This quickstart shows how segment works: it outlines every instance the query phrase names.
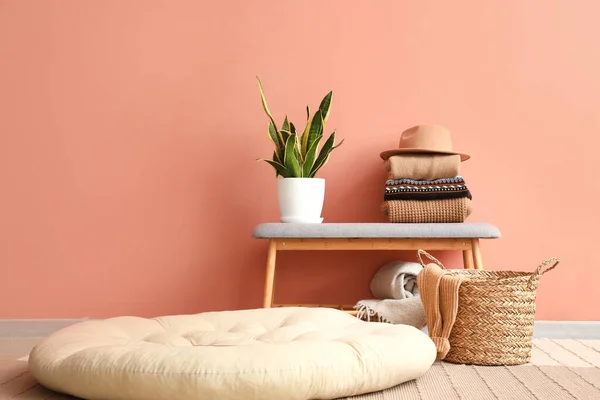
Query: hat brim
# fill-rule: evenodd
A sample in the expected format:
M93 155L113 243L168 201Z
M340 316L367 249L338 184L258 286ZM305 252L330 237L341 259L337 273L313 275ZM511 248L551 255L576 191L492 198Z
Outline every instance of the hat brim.
M394 149L385 151L381 153L380 152L380 156L384 161L395 155L400 155L410 153L437 154L444 155L460 155L461 162L469 159L470 155L465 153L455 152L448 152L419 148L403 148L401 149Z

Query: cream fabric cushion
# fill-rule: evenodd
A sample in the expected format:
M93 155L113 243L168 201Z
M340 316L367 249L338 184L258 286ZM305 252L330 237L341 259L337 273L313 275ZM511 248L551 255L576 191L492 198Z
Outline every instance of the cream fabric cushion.
M436 347L426 334L411 326L366 322L334 309L297 307L218 312L155 318L123 317L79 323L54 333L34 348L29 359L30 371L39 382L51 389L87 399L163 399L168 400L251 399L330 399L380 390L421 376L435 361Z

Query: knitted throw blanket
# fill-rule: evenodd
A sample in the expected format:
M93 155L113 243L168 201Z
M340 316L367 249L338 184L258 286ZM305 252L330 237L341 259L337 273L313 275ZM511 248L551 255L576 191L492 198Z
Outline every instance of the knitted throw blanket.
M420 154L408 153L401 155L396 155L389 158L385 163L385 167L388 173L389 179L409 178L419 180L430 180L453 177L459 175L460 165L460 155L426 154Z
M354 307L357 311L356 318L366 321L385 322L393 324L400 324L413 326L418 329L423 329L426 325L426 316L423 304L419 296L397 300L392 299L378 300L374 299L360 300Z
M382 205L382 211L387 215L390 222L403 223L454 223L463 222L472 212L471 200L466 197L452 199L426 200L393 200L385 201Z
M373 295L378 299L404 299L418 296L419 292L416 283L416 277L422 271L423 267L418 263L402 261L393 261L384 265L376 272L371 281L370 285L370 289Z

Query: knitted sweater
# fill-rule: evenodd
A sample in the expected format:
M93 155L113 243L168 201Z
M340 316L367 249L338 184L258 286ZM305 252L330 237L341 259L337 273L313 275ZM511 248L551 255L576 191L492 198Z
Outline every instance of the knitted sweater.
M389 179L408 178L422 180L429 180L453 177L459 175L460 165L460 155L420 154L408 153L406 154L391 156L385 163L385 167L388 173Z
M465 197L461 198L432 200L396 200L384 201L382 205L382 211L387 215L390 222L403 223L453 223L464 222L467 217L471 214L472 210L471 200Z
M430 181L421 181L404 178L395 180L387 180L385 189L384 200L421 200L452 199L465 197L472 200L472 196L461 176L453 178L447 178Z

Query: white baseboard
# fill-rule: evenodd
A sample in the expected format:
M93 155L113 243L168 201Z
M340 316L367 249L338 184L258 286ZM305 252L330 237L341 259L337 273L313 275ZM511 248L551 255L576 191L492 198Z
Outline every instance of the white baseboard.
M539 338L564 339L600 339L600 321L536 321L534 325L534 337ZM0 319L0 337L44 337L58 330L73 324L87 320L88 319L51 319L29 320Z
M600 321L534 321L534 338L563 339L600 339ZM422 330L427 333L427 329L426 327Z
M534 337L539 338L562 339L600 339L600 321L534 321Z
M5 337L45 337L56 331L79 322L85 321L87 319L0 319L0 338Z

